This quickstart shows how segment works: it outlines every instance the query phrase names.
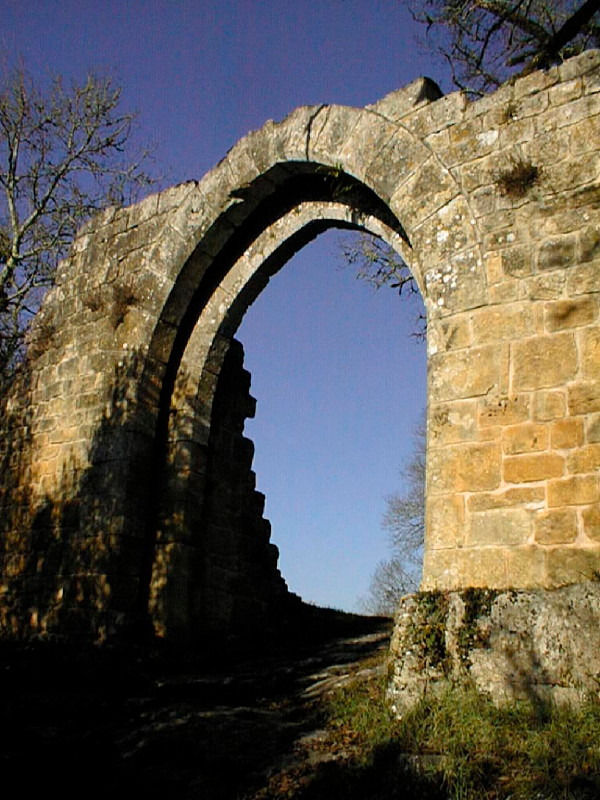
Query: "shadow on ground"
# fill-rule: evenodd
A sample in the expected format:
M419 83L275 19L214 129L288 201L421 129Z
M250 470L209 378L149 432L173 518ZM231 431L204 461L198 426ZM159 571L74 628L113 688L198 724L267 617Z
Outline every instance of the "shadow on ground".
M306 740L319 731L322 721L319 699L327 687L344 680L358 662L387 647L391 620L345 615L305 606L302 614L279 633L260 640L205 641L202 647L151 646L86 649L48 643L24 646L3 644L1 649L0 762L4 786L16 783L19 797L57 790L61 797L122 797L227 800L252 796L267 784L270 776L293 765L299 741ZM315 764L315 792L320 779L319 765Z

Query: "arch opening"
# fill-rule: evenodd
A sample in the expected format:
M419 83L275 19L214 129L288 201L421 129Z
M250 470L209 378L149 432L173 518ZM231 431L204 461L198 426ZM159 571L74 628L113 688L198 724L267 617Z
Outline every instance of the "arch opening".
M414 434L426 396L426 356L424 343L413 336L423 303L419 294L400 296L387 285L379 291L356 277L356 267L348 264L341 252L340 232L333 228L299 251L271 281L248 310L235 336L244 346L244 362L252 378L251 391L256 400L256 415L248 419L244 431L256 446L253 464L258 490L265 495L265 515L272 525L272 540L280 549L279 568L289 587L307 602L351 612L364 611L372 596L371 578L378 563L389 560L393 553L381 524L388 496L402 491L404 484L399 469L413 454ZM360 239L356 234L342 234L345 247Z
M216 609L215 590L203 595L202 585L206 585L207 558L202 538L212 512L207 505L210 487L210 458L214 458L214 444L209 440L214 426L214 399L219 390L219 381L232 339L245 313L270 280L296 252L325 231L333 228L366 231L382 238L406 258L411 249L402 226L383 202L367 187L339 170L325 170L319 165L301 165L301 170L265 199L266 209L259 202L213 257L180 316L161 389L152 473L155 477L150 495L153 500L148 524L145 577L142 583L142 603L148 603L155 629L164 634L188 628L192 617L200 627L231 626L232 609L211 615L211 606ZM193 269L199 253L205 253L205 242L200 242L194 255L180 273L182 282L188 282L187 269ZM273 571L273 549L267 542L266 553L267 571ZM187 574L185 589L177 575ZM171 298L172 304L180 289L176 284ZM262 609L269 604L262 598ZM252 593L246 586L245 597Z

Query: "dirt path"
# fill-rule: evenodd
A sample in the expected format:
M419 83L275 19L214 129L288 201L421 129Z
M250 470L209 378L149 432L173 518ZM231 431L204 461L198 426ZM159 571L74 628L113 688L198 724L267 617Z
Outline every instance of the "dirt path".
M183 651L167 653L75 652L49 648L3 649L2 653L0 763L5 787L13 776L20 786L14 797L35 796L36 791L57 789L61 797L144 798L231 800L252 796L274 774L291 769L298 760L328 758L326 748L315 746L323 736L321 702L323 694L361 668L361 663L388 645L389 621L353 617L351 625L333 625L330 633L322 629L317 640L272 643L253 653L240 643L219 648L218 656Z

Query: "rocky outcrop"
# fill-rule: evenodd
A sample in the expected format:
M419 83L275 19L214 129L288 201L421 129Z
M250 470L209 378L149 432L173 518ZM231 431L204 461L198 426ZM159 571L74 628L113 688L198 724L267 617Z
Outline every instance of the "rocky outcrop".
M405 597L401 602L391 646L389 669L389 697L395 712L400 714L427 694L441 691L452 684L470 682L499 704L520 699L528 699L537 703L570 702L575 704L590 695L600 692L600 582L594 581L552 590L515 590L501 591L474 589L457 592L425 592Z

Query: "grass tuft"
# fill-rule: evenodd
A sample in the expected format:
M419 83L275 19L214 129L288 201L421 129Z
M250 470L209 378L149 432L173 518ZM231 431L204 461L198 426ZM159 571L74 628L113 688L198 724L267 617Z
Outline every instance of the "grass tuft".
M515 199L524 198L532 187L539 183L541 172L540 168L528 160L521 158L515 159L510 167L498 173L495 178L500 191L503 195Z
M592 700L577 708L521 701L498 709L487 697L470 687L452 687L440 696L424 699L400 720L393 718L385 698L385 678L380 675L364 680L358 679L333 691L326 703L329 757L312 776L303 775L293 788L287 785L285 794L274 793L270 796L314 800L325 797L329 800L391 800L396 798L466 800L591 800L600 797L600 702Z

